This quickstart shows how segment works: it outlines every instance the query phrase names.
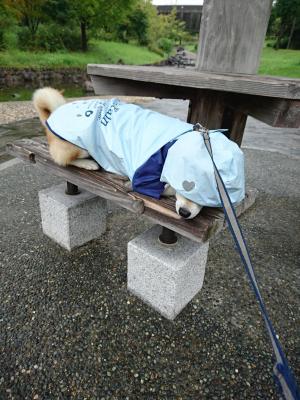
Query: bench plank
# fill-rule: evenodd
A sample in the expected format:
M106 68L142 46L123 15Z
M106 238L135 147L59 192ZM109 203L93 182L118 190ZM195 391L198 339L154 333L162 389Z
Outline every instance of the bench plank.
M225 92L209 89L204 89L182 86L174 86L167 84L141 81L134 79L134 80L98 75L90 75L96 95L120 96L121 95L163 98L189 99L195 106L200 98L204 104L208 98L212 98L212 106L216 108L220 98L223 104L223 109L229 108L234 109L235 112L250 115L274 127L281 127L296 128L300 127L300 100L275 97L270 97L245 93ZM213 128L222 127L230 128L233 130L232 137L235 137L242 131L238 125L238 132L234 127L225 125L214 125ZM198 113L197 107L193 107L193 114ZM241 143L241 138L238 138L237 142ZM215 124L213 120L210 121ZM173 70L178 71L174 68Z
M272 97L290 99L300 99L300 79L278 78L267 76L262 76L242 74L220 74L205 72L199 72L192 68L178 69L180 68L162 67L132 66L124 65L88 64L87 69L87 73L92 76L98 76L123 79L151 83L156 83L180 87L199 89L206 89L227 92L241 93L266 97Z
M120 176L103 171L89 171L72 166L66 167L61 167L54 163L49 153L45 138L24 139L16 141L7 145L7 150L9 154L20 158L37 166L47 172L58 176L110 201L114 201L119 205L133 212L144 215L156 223L173 230L184 236L201 243L208 240L218 232L225 228L225 224L224 215L221 209L215 208L203 208L200 214L194 220L185 220L176 213L175 206L175 202L173 198L165 198L158 200L133 192L128 192L125 185L126 179ZM254 188L247 191L246 199L236 207L236 212L238 216L254 203L257 192Z

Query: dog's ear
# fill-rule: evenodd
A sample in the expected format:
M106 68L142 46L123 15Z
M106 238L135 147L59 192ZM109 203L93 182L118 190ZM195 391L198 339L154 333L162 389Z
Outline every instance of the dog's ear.
M61 90L58 91L63 95L64 95L65 89L63 89Z

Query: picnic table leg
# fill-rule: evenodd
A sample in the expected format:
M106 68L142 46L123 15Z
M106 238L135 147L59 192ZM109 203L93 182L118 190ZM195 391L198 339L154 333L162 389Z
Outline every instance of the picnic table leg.
M239 2L238 8L235 0L220 1L216 0L207 0L203 5L196 65L195 69L199 71L206 71L220 73L240 73L253 74L257 73L261 53L271 11L272 0L258 0ZM226 104L226 91L203 91L198 92L197 97L191 100L191 104L189 116L191 122L198 122L210 129L228 128L230 138L241 145L244 130L247 116L229 108ZM247 19L242 17L247 14Z
M198 95L193 97L190 101L189 105L188 122L193 123L199 122L204 126L210 129L216 129L221 128L228 129L228 135L230 139L236 142L239 146L241 145L245 127L247 119L247 115L226 106L226 99L225 95L216 91L201 91Z

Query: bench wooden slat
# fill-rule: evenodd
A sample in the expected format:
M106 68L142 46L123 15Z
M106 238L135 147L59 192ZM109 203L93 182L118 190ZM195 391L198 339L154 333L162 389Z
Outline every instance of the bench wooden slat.
M54 163L48 151L47 147L40 138L35 138L33 139L24 139L16 141L7 145L7 152L12 155L20 158L25 161L29 161L35 165L37 165L48 173L52 173L65 179L79 186L108 200L116 201L125 208L133 212L141 214L144 210L144 205L142 200L125 195L119 190L107 183L107 177L105 173L103 180L102 178L102 174L95 171L91 171L71 166L67 168L61 167ZM116 182L113 179L112 184Z
M133 80L182 87L198 89L206 89L227 92L241 93L266 97L270 97L290 99L300 99L300 79L277 78L273 77L242 74L219 74L207 72L199 72L192 68L183 69L167 67L155 67L119 65L93 64L88 64L87 71L88 75Z
M126 189L124 177L123 177L103 171L90 171L71 166L66 168L61 167L54 163L49 154L47 145L44 138L23 139L16 141L7 145L7 151L12 155L18 157L35 165L47 172L58 176L110 201L114 201L119 205L133 212L144 215L160 225L165 226L193 240L200 242L206 241L225 227L224 215L221 209L213 208L203 208L200 214L194 220L185 220L177 215L175 208L175 201L171 198L165 198L158 200L133 192L128 193ZM246 198L236 209L237 215L239 215L254 203L257 191L253 189L247 192Z
M128 74L127 66L117 66L117 71L115 68L109 69L101 65L94 68L90 67L88 70L94 71L95 75L90 75L96 95L118 96L122 95L135 96L143 96L163 98L190 99L194 105L193 110L197 113L203 102L210 98L216 113L220 112L218 104L225 110L229 108L240 114L250 115L274 127L283 127L296 128L300 127L300 107L299 92L300 80L291 80L284 78L259 77L248 75L238 75L239 80L248 80L247 86L238 92L234 86L228 87L234 75L230 75L231 80L226 81L226 91L222 91L222 87L215 79L210 79L210 75L220 77L220 75L197 72L193 73L194 81L188 82L190 71L186 70L164 67L163 71L159 66L147 73ZM166 79L159 78L158 70L163 75L166 69L167 79L171 73L173 84ZM217 125L213 122L213 128L224 127L228 128L233 126ZM135 72L137 68L143 72L146 67L133 67ZM248 90L251 84L255 79L255 85ZM271 90L266 90L265 85L270 85ZM199 80L194 86L195 80L199 76ZM233 131L231 137L237 136ZM261 90L256 90L257 84ZM269 97L270 93L276 97ZM243 131L239 126L239 132ZM236 140L239 144L242 140ZM273 87L277 88L275 93ZM206 121L201 121L204 125ZM204 116L208 114L205 111Z

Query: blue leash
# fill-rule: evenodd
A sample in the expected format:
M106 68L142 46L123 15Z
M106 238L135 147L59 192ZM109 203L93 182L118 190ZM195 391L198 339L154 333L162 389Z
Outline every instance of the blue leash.
M286 358L274 329L270 320L257 283L252 264L249 251L240 226L236 216L235 211L223 181L217 168L214 162L211 144L209 135L209 131L200 124L195 124L194 129L203 135L204 142L213 164L217 186L225 215L225 217L241 258L260 307L267 331L272 345L276 360L273 368L274 378L284 399L289 400L300 400L300 393L293 373L289 366Z

